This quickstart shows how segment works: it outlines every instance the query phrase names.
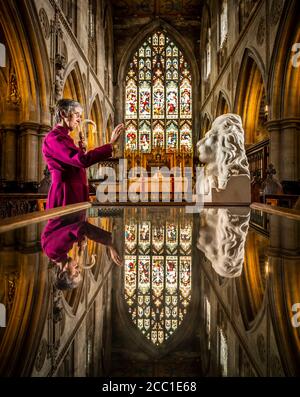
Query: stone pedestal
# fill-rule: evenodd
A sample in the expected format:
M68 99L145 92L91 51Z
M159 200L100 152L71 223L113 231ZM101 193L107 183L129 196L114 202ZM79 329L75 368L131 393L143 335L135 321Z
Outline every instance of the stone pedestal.
M232 176L228 181L226 189L218 192L217 193L216 189L212 189L210 196L204 196L204 202L206 203L210 202L223 204L251 204L251 199L250 178L245 175L240 175L236 176Z

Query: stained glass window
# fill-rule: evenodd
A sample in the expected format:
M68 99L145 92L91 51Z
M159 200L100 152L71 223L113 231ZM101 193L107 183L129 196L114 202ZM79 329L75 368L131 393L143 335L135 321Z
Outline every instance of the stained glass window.
M157 223L150 220L136 221L136 219L126 220L125 229L125 251L124 286L125 298L131 318L138 328L147 339L157 346L164 342L177 330L185 315L191 299L192 273L192 218L187 218L185 212L181 219L173 220L167 220Z
M190 67L183 54L173 40L163 32L157 31L146 39L132 57L126 78L125 102L126 136L126 150L150 153L152 149L157 148L165 149L169 152L177 150L190 152L192 148L192 84Z

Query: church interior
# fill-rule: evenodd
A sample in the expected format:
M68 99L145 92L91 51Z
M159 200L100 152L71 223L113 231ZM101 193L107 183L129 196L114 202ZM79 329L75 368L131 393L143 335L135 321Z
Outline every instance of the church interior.
M300 375L300 22L300 2L296 0L9 0L1 2L0 15L0 377L283 377ZM46 200L51 183L51 175L42 153L44 139L55 125L55 106L63 98L80 102L83 111L81 127L69 133L76 145L83 133L87 151L109 143L116 125L123 122L124 130L112 156L86 169L90 201L46 210ZM214 121L223 115L240 120L243 134L238 144L229 137L222 154L235 150L243 152L247 171L248 197L239 184L230 196L215 194L209 203L197 202L198 180L210 168L201 158L201 142L210 139L206 154L221 162L214 138L224 145L224 131ZM168 183L163 183L162 168L171 170ZM124 194L134 189L135 200L123 200ZM117 178L109 183L108 168ZM211 184L220 182L221 178L208 179Z

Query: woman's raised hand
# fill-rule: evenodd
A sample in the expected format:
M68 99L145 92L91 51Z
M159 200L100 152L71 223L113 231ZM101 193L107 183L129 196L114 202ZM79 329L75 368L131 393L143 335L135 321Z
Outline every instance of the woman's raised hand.
M113 131L112 134L110 142L111 144L115 144L119 138L121 134L124 130L124 125L123 123L118 125L117 125Z

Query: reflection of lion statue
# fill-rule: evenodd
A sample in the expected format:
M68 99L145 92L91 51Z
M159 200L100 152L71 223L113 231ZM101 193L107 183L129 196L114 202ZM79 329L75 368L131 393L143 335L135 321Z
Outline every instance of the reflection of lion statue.
M204 137L197 143L197 147L199 154L199 158L201 162L206 164L205 171L205 186L204 191L208 192L214 187L218 192L226 189L229 179L233 176L245 176L249 178L249 188L250 186L250 178L249 167L244 146L244 133L240 116L236 114L228 113L217 117L213 123L211 130L206 133Z
M241 275L244 261L245 242L249 225L250 215L250 210L247 208L234 208L230 209L224 208L212 208L203 210L200 214L200 227L197 248L202 251L211 263L213 268L220 276L228 278L237 277Z

